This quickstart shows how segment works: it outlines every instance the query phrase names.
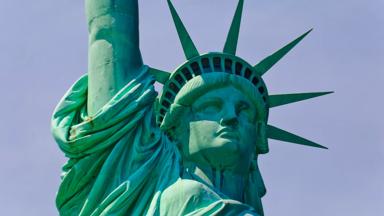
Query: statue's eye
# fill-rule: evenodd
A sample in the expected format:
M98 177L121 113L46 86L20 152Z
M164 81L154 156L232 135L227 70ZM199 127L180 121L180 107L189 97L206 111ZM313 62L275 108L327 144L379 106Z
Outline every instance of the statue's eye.
M237 105L236 110L239 116L240 117L244 117L249 121L251 122L254 121L256 114L256 110L252 109L252 106L248 103L244 101L242 101Z
M250 109L250 105L248 103L244 102L240 102L237 106L237 108L236 108L238 113L242 112L240 111L245 111L249 109Z

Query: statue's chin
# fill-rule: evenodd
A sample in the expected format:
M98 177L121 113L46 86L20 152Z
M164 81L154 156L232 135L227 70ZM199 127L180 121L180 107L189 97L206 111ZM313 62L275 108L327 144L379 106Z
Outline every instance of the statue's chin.
M237 165L241 159L239 149L240 151L239 144L239 143L237 139L219 137L215 139L215 140L209 148L201 149L200 153L202 153L204 158L208 161L208 165L214 168L221 169L229 169L229 168Z
M238 154L239 152L239 142L238 140L234 138L218 137L215 143L217 143L218 144L214 146L217 152L223 154L223 156L233 156L233 154Z

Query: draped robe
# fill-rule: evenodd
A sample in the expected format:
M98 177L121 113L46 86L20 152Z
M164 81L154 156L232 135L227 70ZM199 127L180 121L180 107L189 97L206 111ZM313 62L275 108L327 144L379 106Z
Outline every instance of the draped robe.
M250 206L230 199L211 186L203 182L183 174L182 159L176 146L156 125L154 115L154 104L157 94L153 87L154 80L144 65L142 72L122 89L105 105L93 116L88 116L86 111L88 80L87 74L80 78L68 91L58 105L52 117L52 132L57 143L68 159L63 168L62 181L56 199L56 204L61 215L158 215L258 215Z

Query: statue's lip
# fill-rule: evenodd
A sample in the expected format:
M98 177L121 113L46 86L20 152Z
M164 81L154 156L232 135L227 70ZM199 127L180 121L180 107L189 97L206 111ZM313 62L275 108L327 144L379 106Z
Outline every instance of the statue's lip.
M217 132L217 135L223 138L234 139L238 139L239 137L238 131L232 128L228 127L224 127L220 128Z

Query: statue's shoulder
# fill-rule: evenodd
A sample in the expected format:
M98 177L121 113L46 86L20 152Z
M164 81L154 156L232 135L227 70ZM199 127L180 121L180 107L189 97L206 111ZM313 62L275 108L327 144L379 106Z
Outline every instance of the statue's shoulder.
M221 195L205 184L195 180L178 178L178 180L163 191L160 200L160 215L258 215L252 207L238 201L226 198L225 195Z
M160 203L160 208L161 212L160 215L177 215L187 213L192 211L198 209L206 207L222 198L210 188L204 184L195 180L178 178L178 180L163 191L161 196Z

